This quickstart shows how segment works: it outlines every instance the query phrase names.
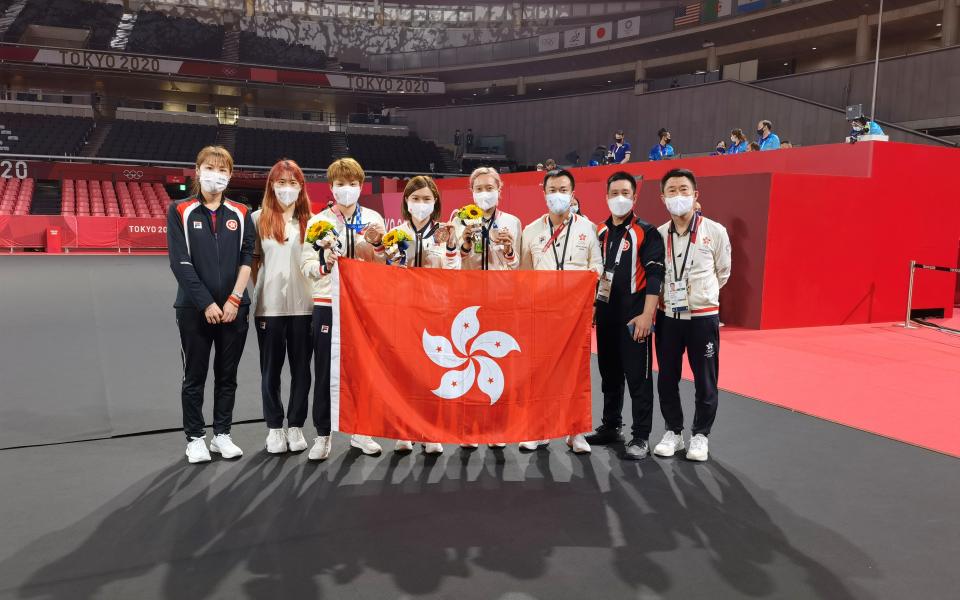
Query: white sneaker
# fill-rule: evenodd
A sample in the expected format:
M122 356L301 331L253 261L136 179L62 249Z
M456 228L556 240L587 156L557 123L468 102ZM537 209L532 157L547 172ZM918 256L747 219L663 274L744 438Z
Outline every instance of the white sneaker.
M488 444L488 447L491 448L498 449L502 449L506 447L506 443L495 443L491 444Z
M694 461L707 461L709 456L708 441L708 437L702 434L697 434L692 437L690 441L690 446L686 454L686 459Z
M539 447L549 445L549 440L535 440L533 441L527 441L519 443L519 449L527 451L536 451Z
M438 455L443 453L443 448L442 444L438 443L424 443L424 452L429 455Z
M672 431L667 431L660 442L654 447L654 454L663 457L672 457L677 451L681 451L686 447L681 433L676 433Z
M186 454L189 463L209 462L212 459L206 446L204 437L193 437L188 443L186 447Z
M241 457L243 453L241 449L233 442L229 434L218 434L214 436L209 448L212 453L220 453L222 457L228 459Z
M412 452L413 448L413 444L411 441L403 440L397 440L395 447L395 452L402 453L407 453Z
M381 446L369 436L355 434L351 436L350 443L351 447L358 448L366 455L374 455L379 454L382 450Z
M308 454L308 460L317 461L326 460L329 456L332 444L330 436L317 436Z
M568 446L575 454L586 454L591 452L591 447L587 442L583 434L576 434L567 437L566 442Z
M268 453L275 454L285 453L288 449L288 444L287 439L282 428L278 429L272 429L268 429L268 435L266 439L266 449Z
M298 427L289 427L286 434L286 439L290 452L300 452L308 448L308 444L302 432L302 429Z
M461 448L470 450L479 448L479 444L474 443L472 444L461 444L460 446Z

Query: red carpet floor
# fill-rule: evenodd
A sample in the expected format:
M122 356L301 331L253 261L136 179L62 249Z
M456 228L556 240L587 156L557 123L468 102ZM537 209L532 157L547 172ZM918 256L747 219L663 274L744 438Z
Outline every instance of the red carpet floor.
M720 388L734 393L943 453L960 457L960 436L956 433L960 418L960 337L928 329L906 329L890 324L857 325L759 331L726 327L721 330L721 349ZM960 317L938 322L960 330ZM686 364L683 377L693 379Z

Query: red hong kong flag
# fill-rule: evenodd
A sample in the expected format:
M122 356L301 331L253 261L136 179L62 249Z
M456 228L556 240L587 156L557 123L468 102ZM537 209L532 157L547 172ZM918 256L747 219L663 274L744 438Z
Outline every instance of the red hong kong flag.
M557 271L469 271L391 267L341 258L334 277L331 377L332 426L334 430L398 439L454 443L492 443L554 438L591 430L590 325L596 278L591 272Z

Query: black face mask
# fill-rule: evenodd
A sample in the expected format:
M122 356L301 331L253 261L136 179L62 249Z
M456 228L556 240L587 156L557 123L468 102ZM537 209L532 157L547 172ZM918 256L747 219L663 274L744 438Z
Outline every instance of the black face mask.
M670 137L666 137L664 140L665 145L666 144L669 144L671 142L671 138Z
M757 130L757 134L758 136L762 136L764 132L764 129L762 128L758 129Z
M616 137L615 140L618 143L622 143L623 139L622 137Z

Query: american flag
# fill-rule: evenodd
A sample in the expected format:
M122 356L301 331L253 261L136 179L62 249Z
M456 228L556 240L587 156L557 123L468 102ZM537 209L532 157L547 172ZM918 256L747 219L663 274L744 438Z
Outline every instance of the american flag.
M698 24L701 16L701 2L689 4L677 8L677 16L674 19L674 27L679 27L689 25Z

